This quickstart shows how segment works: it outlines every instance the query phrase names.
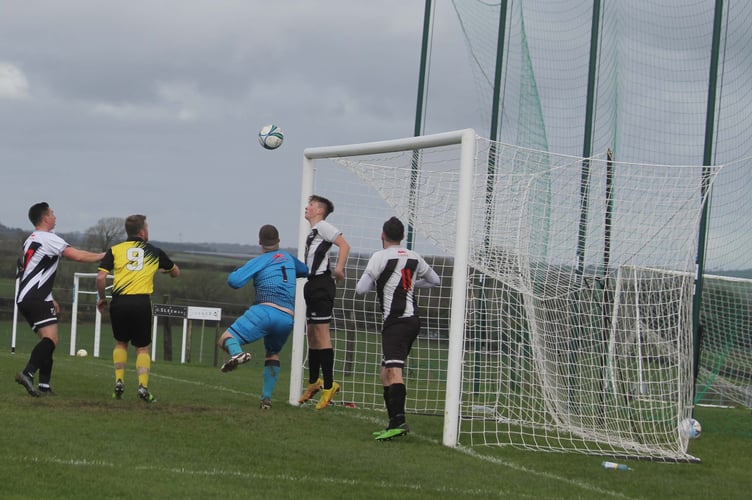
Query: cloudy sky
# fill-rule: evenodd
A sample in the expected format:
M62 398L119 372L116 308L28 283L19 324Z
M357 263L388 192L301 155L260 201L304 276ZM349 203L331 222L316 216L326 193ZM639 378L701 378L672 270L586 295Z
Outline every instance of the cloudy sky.
M165 241L255 243L259 225L270 222L281 228L283 245L294 245L300 215L299 198L303 149L310 147L389 139L412 135L415 117L424 1L384 0L373 2L348 0L263 2L254 0L164 0L156 1L47 0L3 2L0 18L0 224L31 229L26 216L29 205L47 200L58 213L58 232L84 231L100 219L144 212L149 218L152 239ZM474 126L475 113L465 104L474 101L471 76L455 12L449 2L437 2L428 100L432 105L424 123L427 134ZM257 142L257 130L266 123L277 123L287 136L280 150L264 151Z

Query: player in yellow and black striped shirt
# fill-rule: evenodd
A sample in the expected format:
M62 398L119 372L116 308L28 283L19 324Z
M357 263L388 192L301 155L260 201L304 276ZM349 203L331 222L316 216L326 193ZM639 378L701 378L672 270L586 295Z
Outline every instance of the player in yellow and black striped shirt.
M149 403L157 401L148 389L150 369L150 358L149 349L152 339L151 321L152 317L151 296L154 286L154 276L159 271L170 274L173 278L181 274L178 266L160 249L148 243L148 224L144 215L131 215L126 218L125 225L127 240L112 247L106 252L99 267L96 281L99 298L97 306L101 313L107 304L105 291L107 274L113 273L112 299L109 309L114 338L116 342L113 352L113 358L116 380L113 398L121 400L124 389L124 378L127 359L127 350L129 341L136 349L136 368L139 382L138 397Z

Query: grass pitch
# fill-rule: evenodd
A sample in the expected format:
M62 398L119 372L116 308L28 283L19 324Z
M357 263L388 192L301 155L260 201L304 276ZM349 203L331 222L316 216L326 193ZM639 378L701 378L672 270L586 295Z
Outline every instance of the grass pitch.
M29 342L24 342L14 355L4 348L0 354L0 419L4 432L0 462L0 498L393 498L398 499L471 498L745 498L752 486L747 464L752 442L752 417L747 410L698 410L704 435L692 444L691 452L703 460L702 464L672 464L632 461L630 472L603 470L599 464L608 457L526 451L501 447L448 448L441 445L442 419L410 414L411 434L388 442L375 442L371 432L385 427L385 413L334 405L318 413L311 404L301 407L288 406L289 364L285 359L271 410L259 410L263 357L258 351L251 362L226 375L213 366L153 362L150 388L159 400L150 406L137 399L133 352L129 353L125 399L116 402L111 396L114 375L108 353L102 358L68 356L66 348L56 352L53 385L58 397L32 398L12 379L28 360ZM19 335L34 338L24 325ZM724 426L711 425L716 418L724 418Z

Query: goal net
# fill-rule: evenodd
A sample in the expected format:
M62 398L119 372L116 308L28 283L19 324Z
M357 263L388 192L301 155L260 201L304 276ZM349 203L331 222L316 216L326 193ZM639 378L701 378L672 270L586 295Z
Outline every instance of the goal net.
M696 389L695 402L699 404L722 406L741 406L752 409L752 280L733 277L705 274L701 305L702 347Z
M752 198L748 195L752 189L752 158L745 158L726 163L714 182L711 195L704 279L700 312L700 322L702 333L702 345L696 389L695 403L705 405L742 406L752 410L752 252Z
M672 460L693 460L679 424L692 413L692 309L693 275L702 202L702 167L616 163L605 157L587 159L553 154L487 141L466 130L432 136L305 150L301 207L314 192L332 200L336 211L327 219L340 229L352 247L344 281L339 283L331 334L335 350L335 378L343 384L339 400L383 412L382 388L379 377L381 316L375 294L357 296L353 290L371 254L380 248L381 225L388 217L397 216L407 225L407 244L422 254L442 278L441 287L416 290L424 326L407 362L408 412L444 416L444 445L507 445L526 448ZM298 293L294 334L290 402L294 404L305 382L306 352L302 293ZM309 226L301 219L299 241L301 256ZM711 183L718 168L709 170Z

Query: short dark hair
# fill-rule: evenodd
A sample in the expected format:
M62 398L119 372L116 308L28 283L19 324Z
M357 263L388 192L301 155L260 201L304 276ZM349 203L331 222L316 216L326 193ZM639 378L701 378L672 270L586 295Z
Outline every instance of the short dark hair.
M33 226L37 226L42 220L44 216L48 214L49 210L49 204L46 202L40 202L31 206L28 212L28 217Z
M388 240L396 242L400 242L404 237L404 226L402 222L396 217L392 217L383 224L382 230L385 236Z
M261 227L259 231L259 243L264 247L273 247L279 244L280 240L278 231L276 227L270 224L266 224Z
M124 225L126 233L128 237L132 237L137 236L140 231L144 228L146 220L146 215L135 214L127 217Z
M316 202L324 205L325 211L324 219L325 218L334 211L334 206L332 202L328 199L324 197L315 194L310 196L309 202Z

